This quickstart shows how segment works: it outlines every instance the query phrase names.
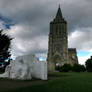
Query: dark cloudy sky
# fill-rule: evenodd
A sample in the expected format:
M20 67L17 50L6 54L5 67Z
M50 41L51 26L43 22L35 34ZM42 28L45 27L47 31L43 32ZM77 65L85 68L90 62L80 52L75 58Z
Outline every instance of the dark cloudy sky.
M39 53L39 57L40 56L46 57L46 55L48 47L48 43L49 25L50 21L52 21L56 14L58 7L59 3L61 6L61 8L63 15L67 21L68 23L68 33L69 43L69 47L76 48L77 48L78 56L80 63L83 64L86 59L92 54L92 0L0 0L0 28L6 29L5 30L5 32L14 38L12 42L12 46L11 47L13 55L16 56L32 53Z

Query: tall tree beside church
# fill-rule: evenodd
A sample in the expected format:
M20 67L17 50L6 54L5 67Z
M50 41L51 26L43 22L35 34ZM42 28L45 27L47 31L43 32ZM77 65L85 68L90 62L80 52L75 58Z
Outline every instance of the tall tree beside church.
M9 59L9 58L11 55L9 50L12 38L11 38L7 35L2 33L3 31L4 30L0 30L0 61L1 63L5 62L5 60Z

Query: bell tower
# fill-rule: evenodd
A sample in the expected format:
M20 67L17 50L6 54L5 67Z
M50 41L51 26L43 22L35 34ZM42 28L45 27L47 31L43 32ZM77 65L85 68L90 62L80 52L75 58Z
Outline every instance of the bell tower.
M59 6L56 16L53 21L50 22L50 30L49 35L48 50L48 55L47 59L48 65L48 71L55 71L55 69L56 65L61 66L65 63L69 62L68 61L68 44L67 29L67 23L65 19L63 17L60 6Z

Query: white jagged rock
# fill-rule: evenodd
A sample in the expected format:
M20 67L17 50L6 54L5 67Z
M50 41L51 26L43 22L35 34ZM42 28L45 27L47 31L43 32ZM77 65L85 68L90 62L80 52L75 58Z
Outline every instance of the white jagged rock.
M0 74L0 77L3 78L17 79L24 80L29 80L33 78L42 79L43 80L47 80L47 62L45 61L39 61L39 59L33 55L23 55L25 56L21 56L17 57L15 61L11 61L10 63L11 64L7 66L4 74Z

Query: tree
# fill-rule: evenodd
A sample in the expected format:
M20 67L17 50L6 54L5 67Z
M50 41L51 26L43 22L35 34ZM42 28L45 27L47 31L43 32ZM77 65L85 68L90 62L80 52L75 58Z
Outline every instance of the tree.
M82 72L86 71L86 69L84 65L76 64L72 67L72 71L77 72Z
M91 55L90 59L89 59L85 62L86 68L86 69L88 72L92 72L92 57Z
M72 67L70 64L64 64L63 66L59 68L59 71L62 72L67 72L71 71L78 72L82 72L86 71L86 69L84 65L76 64L75 63Z
M9 50L12 38L11 38L7 35L3 33L3 30L0 30L0 63L4 63L8 58L9 60L9 58L11 55Z
M61 67L60 68L60 72L68 72L72 70L72 66L69 64L65 64Z

